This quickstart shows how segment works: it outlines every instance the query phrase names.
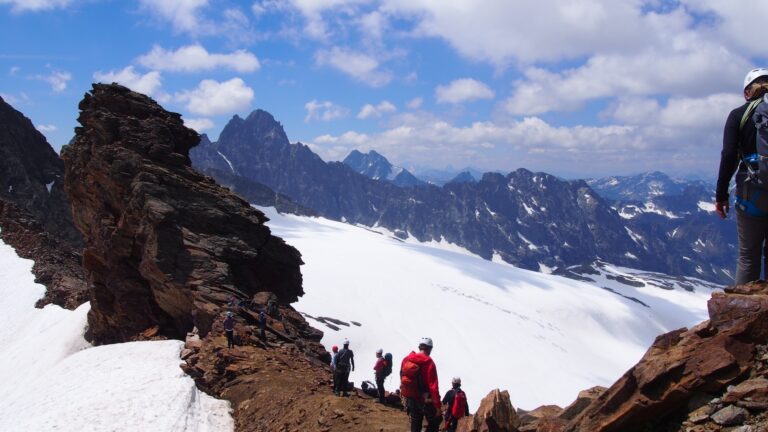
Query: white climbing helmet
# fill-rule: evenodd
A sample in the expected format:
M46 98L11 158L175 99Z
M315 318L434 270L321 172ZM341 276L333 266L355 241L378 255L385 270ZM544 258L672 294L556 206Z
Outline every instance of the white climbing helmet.
M383 349L380 348L376 350L376 354L381 354L383 353Z
M744 90L754 81L758 78L765 76L768 76L768 68L757 68L748 72L744 80L743 90Z
M428 347L431 348L433 347L433 342L431 338L427 337L422 337L419 342L419 346L421 346L423 345Z
M453 385L461 385L461 378L459 377L453 377L452 382Z
M348 346L350 343L348 339L344 339L343 344L344 346Z

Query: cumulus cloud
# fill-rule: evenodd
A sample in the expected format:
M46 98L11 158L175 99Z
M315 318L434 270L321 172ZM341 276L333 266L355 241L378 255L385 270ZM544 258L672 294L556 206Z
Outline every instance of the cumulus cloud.
M220 68L230 69L241 73L257 71L260 67L259 59L253 54L244 50L238 50L227 54L215 53L210 53L201 45L195 44L182 47L174 51L164 49L156 44L149 53L142 56L137 59L140 64L150 69L167 71L184 72L193 72L210 70Z
M73 2L72 0L0 0L0 4L8 4L12 6L12 11L17 13L26 12L34 12L50 10L60 8L65 8Z
M196 36L220 35L233 40L250 41L253 37L248 18L239 8L227 8L222 10L219 17L213 19L205 14L209 4L209 0L139 0L141 10L149 14L157 20L169 22L176 33L185 33Z
M469 78L464 78L455 80L445 86L438 86L435 91L436 100L440 103L450 103L455 104L473 100L488 99L493 99L495 95L494 91L490 89L487 85L479 81Z
M407 102L406 106L411 109L419 109L423 104L423 98L419 97L415 97Z
M602 98L670 94L680 96L695 96L709 93L739 90L742 76L751 65L746 59L720 47L693 36L668 49L650 48L636 55L613 54L593 56L582 66L557 72L535 67L525 70L525 77L516 83L512 96L505 101L504 106L509 113L517 115L533 115L547 112L578 109L587 101Z
M384 100L377 105L367 104L363 106L363 107L357 115L357 119L367 119L372 117L381 118L383 115L397 111L397 108L390 101Z
M95 81L109 84L114 82L129 88L134 91L148 95L157 99L162 102L168 100L168 95L161 91L162 78L160 72L153 71L143 74L136 72L133 66L128 66L120 70L113 70L106 72L97 71L93 76Z
M35 126L37 130L44 133L47 132L52 132L57 130L56 126L52 124L44 125L46 124L40 124Z
M46 82L51 85L52 90L57 93L64 91L67 87L67 83L72 79L71 73L64 71L54 71L47 75L36 75L32 78L42 81Z
M184 125L200 133L204 131L213 127L214 125L213 121L207 118L190 118L186 119L183 119Z
M176 95L177 100L185 103L185 107L193 114L205 116L212 116L228 114L249 108L254 97L254 90L248 87L241 78L234 78L227 81L221 82L209 79L201 81L198 86L194 89L181 92Z
M380 69L380 63L375 57L359 52L334 46L332 49L318 51L315 56L316 63L321 66L329 66L342 72L361 82L373 87L380 87L389 83L392 79L392 73L388 71Z
M305 103L305 108L307 112L304 121L308 123L313 120L328 121L344 117L348 114L348 110L345 108L328 101L318 102L316 99Z

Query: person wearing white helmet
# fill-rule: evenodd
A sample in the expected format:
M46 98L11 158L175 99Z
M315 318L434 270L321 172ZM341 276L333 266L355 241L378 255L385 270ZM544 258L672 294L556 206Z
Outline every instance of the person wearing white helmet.
M406 409L409 415L411 432L420 432L425 419L427 423L426 432L437 432L441 422L442 410L437 372L435 364L430 356L434 346L431 338L425 337L420 339L418 346L419 352L412 352L403 359L400 372L401 382L400 390L401 396L406 398Z
M385 371L387 364L383 356L383 349L380 348L376 350L376 362L374 366L375 379L377 390L378 398L378 402L383 404L385 401L384 397L385 395L384 383L385 375Z
M226 312L226 317L223 322L223 324L228 344L228 348L234 348L234 330L235 322L232 311Z
M343 343L343 347L336 356L336 369L334 393L338 396L348 396L349 377L350 371L354 371L355 367L354 362L354 353L349 348L350 341L346 338Z
M743 93L746 103L732 110L727 118L723 135L723 144L716 190L715 207L717 215L721 218L725 219L730 209L728 188L732 177L736 174L736 217L739 245L739 253L735 281L737 285L760 279L761 268L766 250L768 235L768 194L755 193L756 183L749 180L753 169L753 161L757 156L756 138L757 134L755 122L752 115L757 106L768 91L768 68L757 68L748 72L743 83ZM759 196L764 194L764 200L757 201Z
M447 392L442 401L443 405L446 405L445 416L445 428L447 432L456 432L459 420L463 417L469 414L469 408L465 392L461 388L461 379L455 376L452 380L452 389Z

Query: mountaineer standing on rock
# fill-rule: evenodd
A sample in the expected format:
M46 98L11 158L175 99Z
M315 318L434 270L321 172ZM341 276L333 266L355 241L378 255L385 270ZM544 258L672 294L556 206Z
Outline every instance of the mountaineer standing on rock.
M330 365L332 373L333 383L333 390L335 394L337 390L336 364L336 360L338 352L338 347L335 345L332 346L332 351Z
M260 337L263 343L264 342L266 341L266 335L265 333L267 321L266 313L262 310L259 314L258 318L258 322L260 331Z
M350 371L354 371L354 355L353 351L349 349L349 340L345 339L343 344L343 348L337 353L336 358L335 385L334 392L337 396L341 395L348 396L348 382Z
M735 284L740 285L760 278L768 234L768 184L762 179L768 179L768 166L761 160L763 156L768 156L768 148L764 145L760 145L755 121L752 116L768 90L768 68L752 69L746 76L743 85L743 93L746 103L730 112L724 128L723 145L716 191L716 212L721 218L725 218L729 210L728 189L731 179L736 171L736 198L735 202L739 249Z
M469 408L466 395L462 389L461 391L461 379L455 376L452 380L452 389L447 392L442 401L442 404L446 405L445 422L445 427L447 432L456 432L459 420L463 417L469 414Z
M382 355L383 351L380 347L376 352L376 356L377 360L374 366L375 378L379 403L384 404L385 402L385 397L384 380L392 373L392 356L388 353L388 359Z
M441 421L441 402L439 391L438 377L435 364L430 355L434 346L431 338L426 337L421 339L418 346L419 352L412 352L403 359L400 372L401 382L401 395L406 398L406 409L409 415L411 432L421 432L422 424L425 418L427 422L426 432L437 432Z
M234 331L235 321L233 317L233 313L229 310L226 314L226 318L224 319L223 324L226 335L228 345L228 349L234 347Z

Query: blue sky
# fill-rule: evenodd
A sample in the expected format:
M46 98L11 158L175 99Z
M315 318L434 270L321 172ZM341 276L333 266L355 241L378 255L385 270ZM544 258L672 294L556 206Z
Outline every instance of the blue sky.
M283 123L290 140L307 143L326 160L341 160L353 149L377 151L405 167L469 167L506 172L522 167L569 177L587 177L661 170L679 176L713 177L717 169L723 123L728 112L741 103L742 78L751 67L768 65L768 30L761 21L768 15L768 2L713 0L650 1L546 0L269 0L248 1L178 0L0 0L0 96L27 115L57 150L72 138L78 103L93 81L116 81L152 96L168 109L182 113L187 124L215 139L232 115L245 116L257 107L267 110Z

